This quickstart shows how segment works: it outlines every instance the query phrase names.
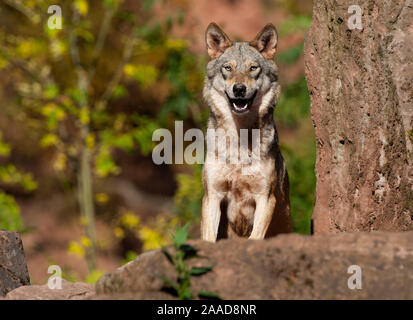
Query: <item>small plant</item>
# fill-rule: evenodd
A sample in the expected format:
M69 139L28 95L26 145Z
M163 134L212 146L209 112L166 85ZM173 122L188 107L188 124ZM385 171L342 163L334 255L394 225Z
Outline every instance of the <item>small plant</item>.
M174 252L173 256L165 247L161 249L170 263L175 267L177 274L177 280L175 281L170 280L163 276L159 277L164 281L165 287L181 300L193 298L193 293L190 287L190 276L200 276L212 270L213 266L199 267L192 267L190 270L184 261L197 256L197 249L191 245L185 243L188 237L188 229L189 225L188 223L181 228L178 228L173 236L173 242ZM206 291L198 291L198 297L203 298L208 298L219 299L219 295L217 293Z

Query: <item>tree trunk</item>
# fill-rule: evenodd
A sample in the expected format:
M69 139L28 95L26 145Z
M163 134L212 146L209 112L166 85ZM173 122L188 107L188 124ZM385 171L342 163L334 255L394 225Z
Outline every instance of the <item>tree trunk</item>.
M355 1L360 7L362 29L353 29L355 11L348 14L349 7L356 3L351 0L316 0L314 5L313 22L306 39L305 48L305 68L311 99L311 111L316 133L317 149L316 173L317 177L316 202L313 214L314 233L329 233L379 230L390 231L401 231L413 228L413 175L412 156L413 130L413 0L379 0Z
M94 210L93 191L91 170L90 153L88 147L84 144L82 151L80 162L80 169L78 175L78 195L81 214L85 228L86 234L91 243L90 247L86 248L86 258L88 265L89 272L95 269L96 265L96 239L94 215Z

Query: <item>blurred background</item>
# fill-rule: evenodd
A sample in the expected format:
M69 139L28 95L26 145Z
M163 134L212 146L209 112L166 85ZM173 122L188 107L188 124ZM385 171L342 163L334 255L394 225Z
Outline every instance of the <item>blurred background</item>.
M277 26L279 37L276 61L279 66L282 95L275 111L275 118L290 177L290 193L294 232L309 234L315 187L315 138L309 111L309 97L304 76L303 49L304 36L311 23L312 0L120 0L86 1L0 0L0 228L21 232L32 284L44 284L48 279L47 267L55 263L63 269L63 279L94 283L99 276L133 259L141 253L171 243L171 230L190 222L189 234L193 238L198 238L202 194L201 165L155 165L152 161L152 132L158 128L168 128L173 132L175 120L184 120L184 129L205 127L209 112L201 97L205 65L207 61L203 32L211 21L218 23L233 40L252 40L265 24L270 22ZM50 21L63 29L49 29L48 22L54 12L48 12L49 5L60 5L62 18Z

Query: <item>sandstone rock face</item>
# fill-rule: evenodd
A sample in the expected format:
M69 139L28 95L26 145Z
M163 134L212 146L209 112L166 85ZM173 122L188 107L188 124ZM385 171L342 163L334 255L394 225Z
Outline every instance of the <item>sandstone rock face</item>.
M5 295L10 291L18 287L31 284L26 263L22 242L18 233L10 231L6 231L0 230L0 297Z
M380 230L393 231L411 230L413 226L413 41L413 0L387 0L355 1L316 0L314 4L313 22L306 39L305 50L306 75L311 98L311 112L316 132L317 148L317 172L316 203L313 215L315 233L329 233ZM354 4L360 5L362 29L350 30L348 19L357 12L348 13L348 8Z
M49 289L47 284L43 285L39 285L23 286L13 290L6 295L6 300L76 300L87 299L95 295L94 286L92 285L80 282L72 283L62 279L62 289Z
M188 260L188 267L213 265L212 271L201 276L191 276L191 287L193 292L210 291L217 293L224 299L413 299L413 232L396 233L384 232L352 233L325 236L321 235L311 237L293 234L281 235L271 239L260 241L249 241L245 239L222 240L215 244L202 241L192 241L200 257ZM142 255L135 260L113 272L102 276L96 285L96 298L157 299L165 299L168 295L162 292L163 283L159 274L173 280L176 275L174 269L161 251L153 251ZM350 289L348 285L349 276L348 268L354 265L361 267L361 289Z

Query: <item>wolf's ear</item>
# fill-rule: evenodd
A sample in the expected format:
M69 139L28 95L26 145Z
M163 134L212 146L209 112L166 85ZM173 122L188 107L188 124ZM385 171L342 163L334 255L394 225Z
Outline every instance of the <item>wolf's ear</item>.
M232 45L232 41L228 37L216 23L210 23L206 31L205 38L209 56L213 59L217 58L222 55L225 50Z
M267 24L257 35L254 40L250 42L250 45L254 47L267 59L271 59L274 57L278 40L278 35L275 26L272 24Z

